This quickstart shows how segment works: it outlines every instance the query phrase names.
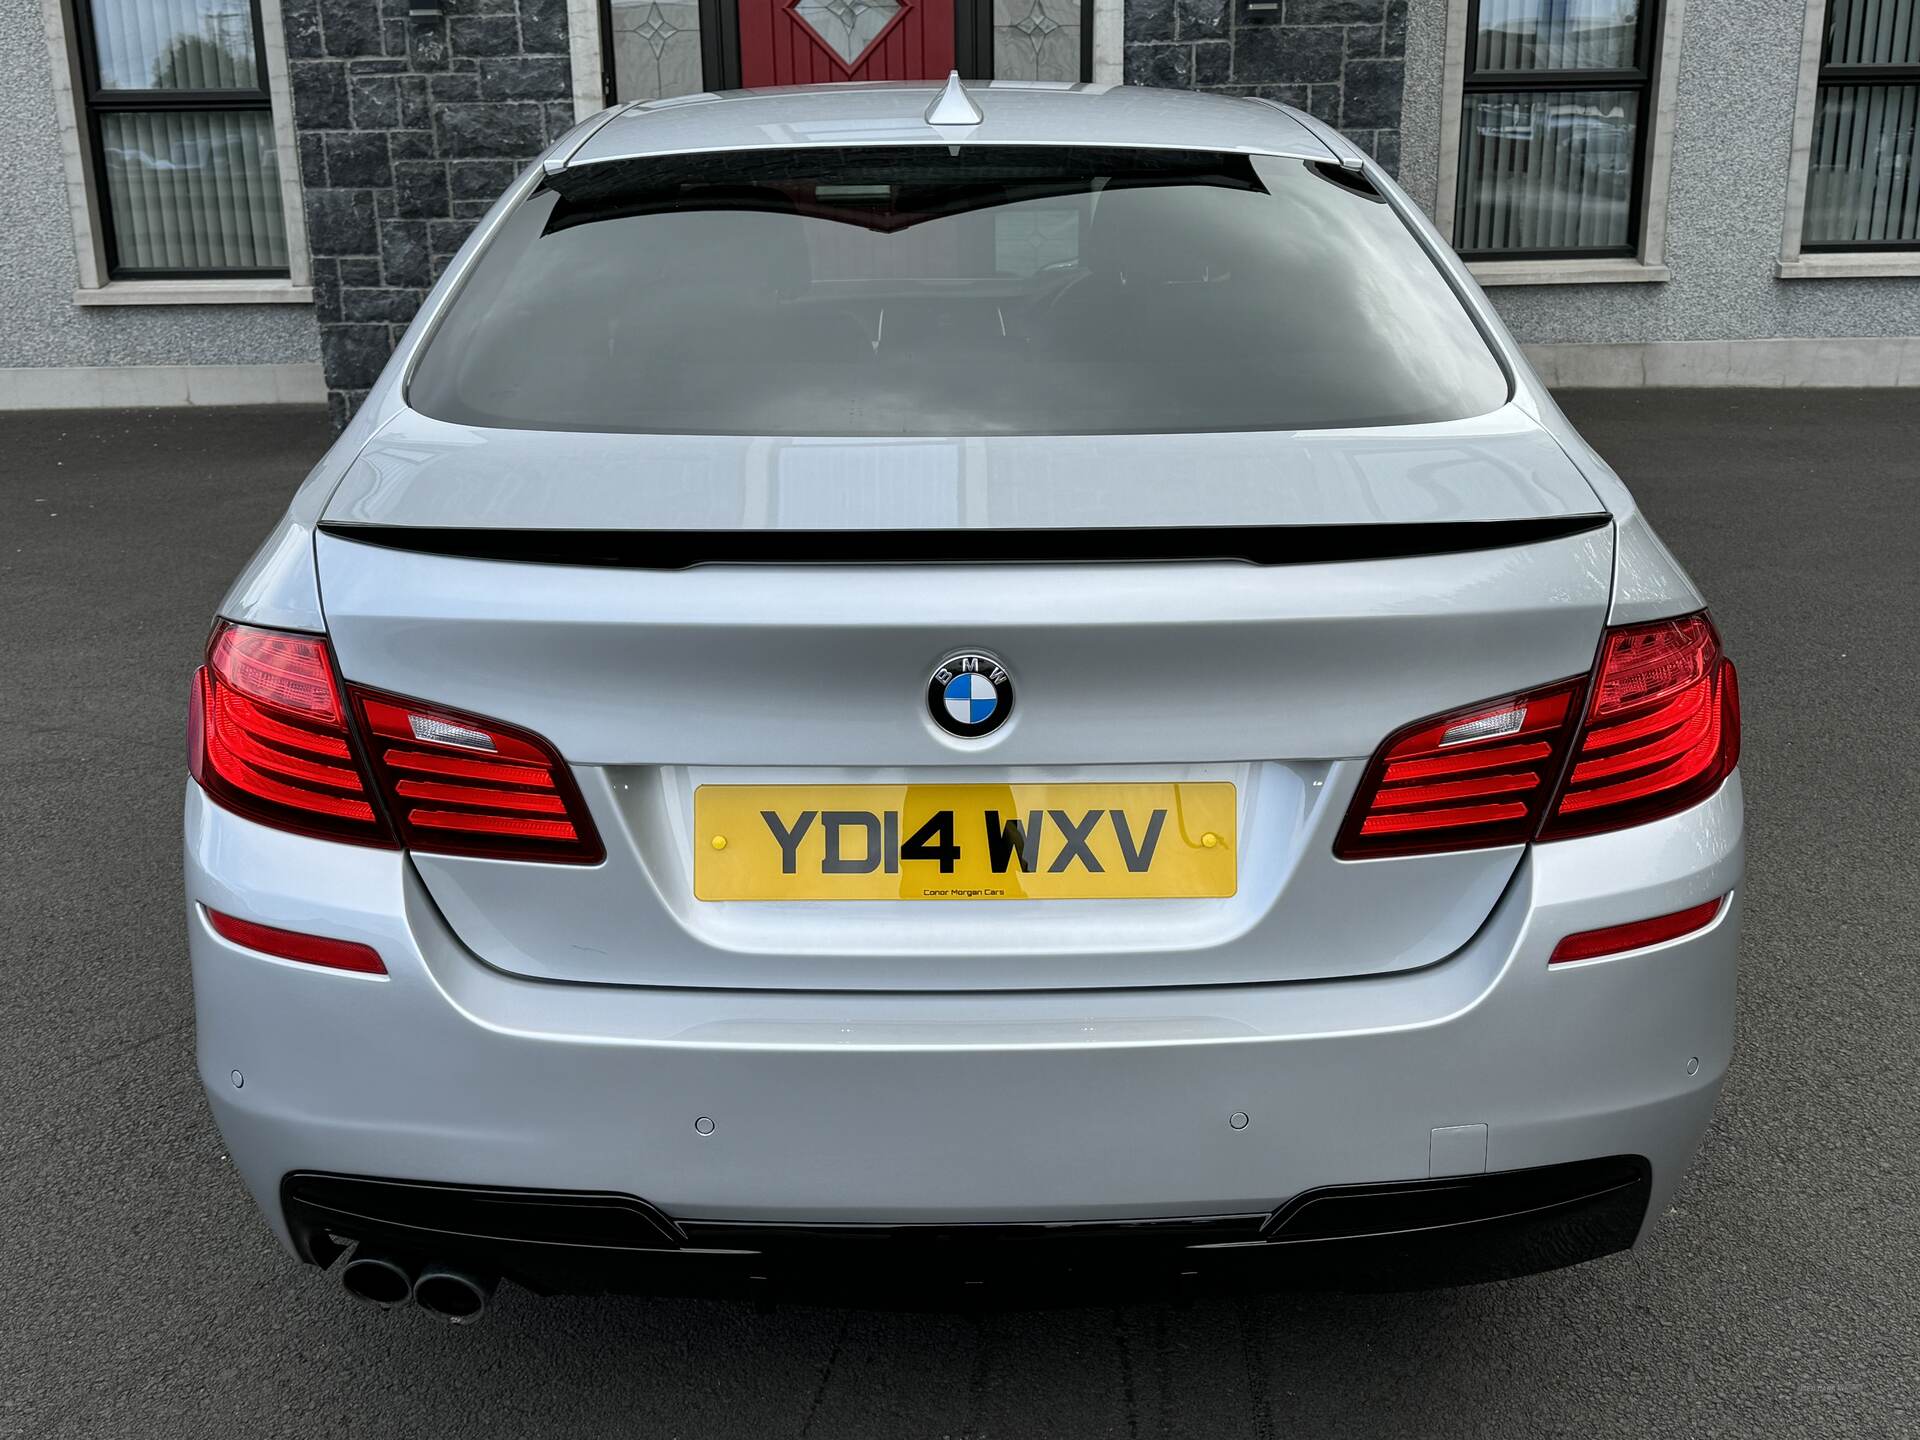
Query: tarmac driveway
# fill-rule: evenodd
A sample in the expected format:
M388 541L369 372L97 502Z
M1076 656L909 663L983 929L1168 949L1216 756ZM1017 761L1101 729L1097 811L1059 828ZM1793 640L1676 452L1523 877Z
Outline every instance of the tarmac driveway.
M276 1249L225 1161L195 1080L177 865L185 687L214 603L328 438L323 415L300 411L0 416L0 1202L0 1436L742 1436L1889 1435L1920 1433L1920 860L1920 484L1920 400L1911 392L1574 394L1567 406L1637 490L1664 535L1709 594L1743 678L1750 847L1739 1056L1703 1154L1652 1244L1637 1254L1515 1283L1406 1296L1319 1296L1021 1314L907 1315L504 1294L483 1326L451 1331L413 1313L372 1314Z

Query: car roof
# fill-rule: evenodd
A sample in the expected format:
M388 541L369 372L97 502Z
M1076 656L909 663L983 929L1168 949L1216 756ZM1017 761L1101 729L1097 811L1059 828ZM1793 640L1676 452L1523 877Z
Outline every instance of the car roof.
M623 106L589 134L564 161L568 167L665 154L877 144L952 143L1015 145L1123 146L1284 155L1319 161L1340 160L1317 123L1289 108L1266 102L1192 92L1114 86L995 81L966 87L984 117L977 126L930 126L924 115L941 88L938 83L838 84L700 94Z

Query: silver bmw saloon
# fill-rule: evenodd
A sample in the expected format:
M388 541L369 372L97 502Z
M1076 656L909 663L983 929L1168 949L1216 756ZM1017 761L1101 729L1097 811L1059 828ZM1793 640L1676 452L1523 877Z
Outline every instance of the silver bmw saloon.
M1573 432L1444 240L1373 161L1311 117L1265 101L1141 90L948 82L702 95L606 111L565 135L504 194L440 278L380 379L222 603L191 693L184 875L202 1079L233 1159L281 1244L368 1301L474 1320L503 1279L537 1292L1080 1296L1225 1287L1398 1288L1509 1277L1626 1250L1647 1234L1690 1163L1730 1060L1743 848L1736 677L1702 599L1606 464Z

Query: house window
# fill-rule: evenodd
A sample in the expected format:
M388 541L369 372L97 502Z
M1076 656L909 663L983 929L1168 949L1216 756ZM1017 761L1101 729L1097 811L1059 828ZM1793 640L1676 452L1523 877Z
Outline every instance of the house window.
M1803 251L1920 250L1920 47L1920 0L1828 0L1819 60L1802 243Z
M115 279L246 277L282 277L290 274L286 214L266 72L260 12L254 0L74 0L85 120L103 222L102 240L108 275Z
M1454 245L1468 259L1627 257L1639 254L1658 0L1472 0L1468 12L1457 186L1454 208Z

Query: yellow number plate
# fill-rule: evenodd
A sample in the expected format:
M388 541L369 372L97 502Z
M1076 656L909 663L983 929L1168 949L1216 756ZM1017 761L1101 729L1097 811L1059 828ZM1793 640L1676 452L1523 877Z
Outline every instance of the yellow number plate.
M700 786L695 793L695 893L702 900L1044 899L1226 897L1236 893L1236 798L1233 784L1185 783L784 786Z

